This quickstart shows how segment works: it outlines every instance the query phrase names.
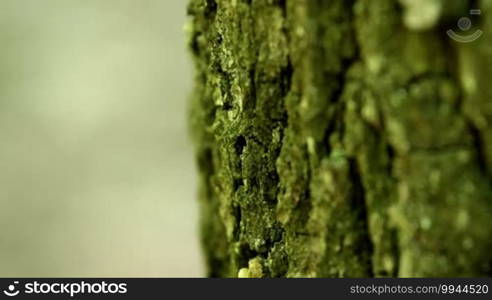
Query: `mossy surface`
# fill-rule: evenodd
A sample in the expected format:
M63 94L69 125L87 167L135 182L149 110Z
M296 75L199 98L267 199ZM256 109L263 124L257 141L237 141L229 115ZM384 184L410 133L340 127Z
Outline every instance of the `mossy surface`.
M405 0L191 0L188 10L189 16L190 46L196 66L196 84L190 107L190 125L196 146L200 178L200 199L202 214L202 236L210 277L341 277L406 276L482 276L491 274L492 248L492 92L487 90L492 71L492 38L485 36L472 44L458 44L447 38L444 28L473 5L479 5L483 12L480 26L492 34L492 1L463 5L464 1L427 1L426 5L416 6Z

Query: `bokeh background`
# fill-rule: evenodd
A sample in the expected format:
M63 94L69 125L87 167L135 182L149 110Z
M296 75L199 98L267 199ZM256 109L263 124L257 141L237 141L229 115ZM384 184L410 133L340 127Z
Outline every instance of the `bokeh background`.
M0 0L0 276L131 276L198 277L204 275L198 239L196 194L193 156L186 125L186 101L191 89L191 68L185 42L186 0Z

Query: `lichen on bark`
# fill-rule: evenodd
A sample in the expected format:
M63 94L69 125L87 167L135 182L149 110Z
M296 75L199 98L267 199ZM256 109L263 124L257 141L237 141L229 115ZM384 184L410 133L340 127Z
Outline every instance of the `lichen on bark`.
M189 43L196 67L195 88L190 107L190 125L195 142L199 168L202 237L210 277L346 277L399 276L482 276L491 274L492 248L492 180L492 92L486 89L492 70L492 38L486 35L472 44L458 44L447 38L444 28L475 5L483 10L480 26L492 32L492 4L488 1L428 1L426 5L416 6L407 1L387 0L192 0L188 7L190 39Z

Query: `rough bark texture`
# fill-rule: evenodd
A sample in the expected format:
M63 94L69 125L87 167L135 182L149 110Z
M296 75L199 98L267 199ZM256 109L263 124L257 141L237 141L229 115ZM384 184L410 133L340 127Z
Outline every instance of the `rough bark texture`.
M476 276L491 275L492 247L492 94L489 83L492 77L492 1L427 0L191 0L188 11L190 18L190 44L197 70L195 91L191 106L191 126L196 145L201 182L202 235L210 276L233 277ZM471 8L482 8L480 23L475 23L486 33L479 40L468 44L460 44L447 37L445 29L456 28L456 20Z

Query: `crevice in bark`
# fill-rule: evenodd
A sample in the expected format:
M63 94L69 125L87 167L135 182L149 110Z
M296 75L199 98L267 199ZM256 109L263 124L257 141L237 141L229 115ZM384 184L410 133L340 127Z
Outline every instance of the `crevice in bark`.
M334 111L332 116L328 118L328 122L325 128L322 139L320 141L318 147L321 157L329 156L332 150L332 147L330 139L333 133L337 133L340 139L344 136L345 125L343 117L346 106L346 103L343 98L348 81L349 83L348 73L354 63L360 61L360 47L357 42L356 37L356 29L354 23L350 21L350 29L349 34L345 38L353 41L352 54L348 57L340 57L340 61L341 67L339 72L335 74L324 74L324 79L327 84L330 80L334 80L338 83L336 87L329 95L327 101L330 105L335 106ZM348 13L347 19L352 21L355 0L345 0L343 5ZM321 56L323 61L327 59L322 56L328 55L332 55L328 49L322 49L322 53ZM322 40L325 28L321 28L321 32L318 35L318 40Z
M352 185L351 206L353 211L356 212L358 222L361 222L360 229L363 234L361 237L362 239L361 241L359 254L367 253L367 260L368 268L369 276L374 277L373 271L372 258L374 250L374 246L372 243L370 236L368 222L368 208L366 202L365 190L362 181L362 179L356 159L349 159L349 175L351 180Z
M488 178L489 174L488 174L486 157L484 147L484 143L481 134L480 130L474 126L471 122L468 122L468 127L472 138L473 144L476 154L476 159L478 167L481 171L482 175Z
M388 162L387 169L388 176L392 177L393 175L394 165L394 161L396 156L394 147L391 144L387 143L386 146L386 153L388 158Z
M205 13L204 11L205 17L213 19L215 16L217 12L218 6L216 1L214 0L206 0Z
M242 136L238 136L235 142L235 145L236 155L240 156L241 154L242 156L243 151L247 144L247 142L244 136L240 135Z
M240 237L240 226L242 217L241 206L238 204L234 204L233 209L233 215L235 219L235 224L234 228L233 235L235 241L239 241Z
M398 235L398 231L395 229L390 229L390 233L389 235L391 240L390 241L391 249L393 256L395 267L392 274L388 274L387 276L394 277L398 277L400 266L400 258L401 254L400 253L401 251L399 245Z
M287 59L287 63L286 66L281 69L279 77L281 78L280 82L281 92L282 98L285 99L285 98L291 90L292 82L292 78L294 70L293 67L290 57L288 55Z

